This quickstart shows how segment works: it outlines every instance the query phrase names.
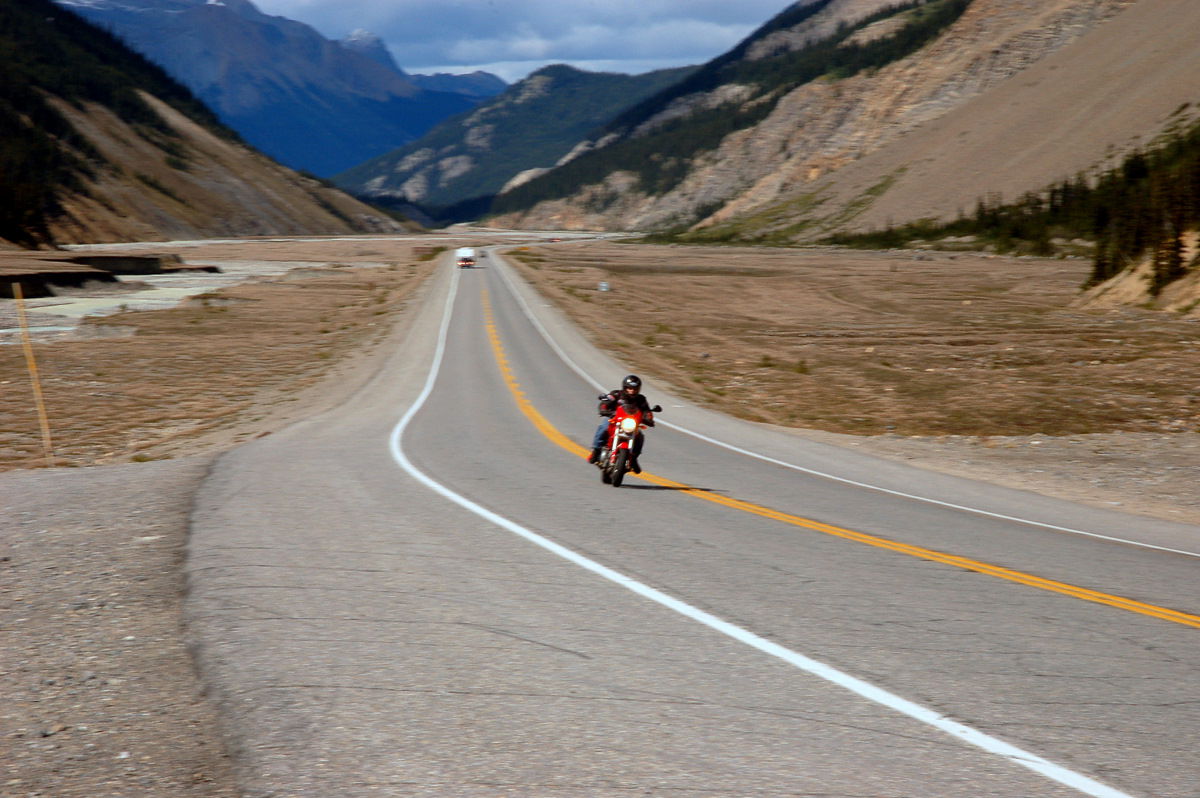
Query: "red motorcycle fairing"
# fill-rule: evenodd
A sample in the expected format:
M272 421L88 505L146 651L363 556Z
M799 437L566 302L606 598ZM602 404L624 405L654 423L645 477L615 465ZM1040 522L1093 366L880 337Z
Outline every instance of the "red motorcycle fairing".
M635 407L623 403L619 404L609 422L607 445L611 456L619 449L630 449L638 431L642 428L644 423L643 419L644 413ZM627 418L632 424L625 425L628 429L623 429L623 423Z
M631 403L619 403L610 419L605 446L600 461L596 464L601 468L602 482L619 487L631 464L632 448L637 436L652 420L652 416L642 411Z

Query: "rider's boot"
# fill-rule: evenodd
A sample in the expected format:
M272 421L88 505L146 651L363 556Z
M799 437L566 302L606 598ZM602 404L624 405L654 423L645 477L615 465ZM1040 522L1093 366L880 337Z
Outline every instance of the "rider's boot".
M629 470L636 474L640 474L642 470L640 467L638 456L631 456L629 463Z
M596 447L592 449L587 461L591 464L596 464L600 458L601 447Z

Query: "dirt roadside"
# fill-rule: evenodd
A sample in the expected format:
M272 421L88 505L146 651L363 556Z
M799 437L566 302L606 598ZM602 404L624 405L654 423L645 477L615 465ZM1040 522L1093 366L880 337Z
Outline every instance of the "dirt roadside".
M315 243L247 242L180 251L185 258L311 260L314 268L232 288L170 310L130 313L89 321L78 338L37 346L60 465L74 468L39 469L40 441L18 346L0 347L0 517L1 694L0 793L6 796L187 796L225 798L237 792L217 723L200 694L179 624L180 568L189 499L215 453L337 403L365 382L435 266L410 244L352 241ZM681 394L757 420L807 426L804 434L932 468L1176 520L1200 522L1200 436L1194 375L1200 326L1160 314L1083 312L1070 306L1087 264L935 255L707 249L566 243L517 251L521 271L571 314L596 341Z
M52 433L55 465L80 466L151 460L222 449L274 429L284 422L311 414L311 391L341 384L337 375L356 369L404 313L418 287L435 266L433 251L447 246L446 242L352 240L229 242L156 251L195 261L279 261L312 265L243 282L223 290L196 296L171 309L127 312L84 319L73 335L37 345L35 352ZM0 426L0 470L45 465L36 409L20 346L0 346L0 395L5 400ZM99 294L120 289L98 285L92 293Z

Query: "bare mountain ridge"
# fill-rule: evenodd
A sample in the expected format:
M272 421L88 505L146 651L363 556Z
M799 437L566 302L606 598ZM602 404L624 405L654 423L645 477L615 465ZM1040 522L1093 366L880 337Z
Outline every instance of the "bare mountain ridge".
M865 230L926 218L949 220L991 194L1012 201L1027 191L1040 191L1052 182L1114 166L1123 155L1152 143L1163 131L1193 114L1200 99L1200 54L1195 35L1200 29L1200 4L1186 0L1142 0L1108 4L1111 18L1098 17L1090 24L1076 15L1071 26L1087 26L1087 32L1032 59L1042 42L1056 43L1071 27L1032 25L1012 41L1029 61L1004 79L856 159L848 160L811 180L803 162L787 164L782 170L791 195L764 184L742 193L738 203L723 209L716 221L758 209L787 207L776 200L820 196L824 204L805 217L821 228ZM1076 4L1075 14L1087 14L1086 4Z
M141 96L178 135L174 149L187 167L172 166L160 148L105 107L90 103L81 109L64 102L54 103L75 129L101 153L106 163L87 184L85 192L71 192L59 197L63 213L47 221L50 235L56 243L97 243L136 240L165 240L231 236L341 234L414 230L314 178L303 176L234 141L222 138L149 94Z
M689 226L730 228L734 238L802 242L836 229L863 229L932 216L950 218L994 191L1013 197L1100 164L1157 135L1174 109L1200 98L1193 31L1200 29L1200 3L1176 0L975 0L960 18L930 45L884 68L840 80L818 79L789 92L759 125L728 135L717 149L694 158L683 181L664 195L647 195L637 190L634 176L612 172L603 183L582 187L574 196L497 218L496 224L644 230ZM878 5L863 0L837 0L801 29L774 34L786 46L806 42L814 26L859 19ZM1177 59L1180 68L1163 69Z

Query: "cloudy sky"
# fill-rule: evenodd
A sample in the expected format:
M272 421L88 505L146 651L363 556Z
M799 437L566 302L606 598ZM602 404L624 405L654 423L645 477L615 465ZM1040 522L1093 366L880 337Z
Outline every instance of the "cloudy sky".
M253 0L261 11L307 23L330 39L341 39L355 29L367 29L383 38L401 68L413 73L490 71L511 82L548 63L567 63L587 70L638 73L659 68L702 63L726 51L789 5L789 0Z

